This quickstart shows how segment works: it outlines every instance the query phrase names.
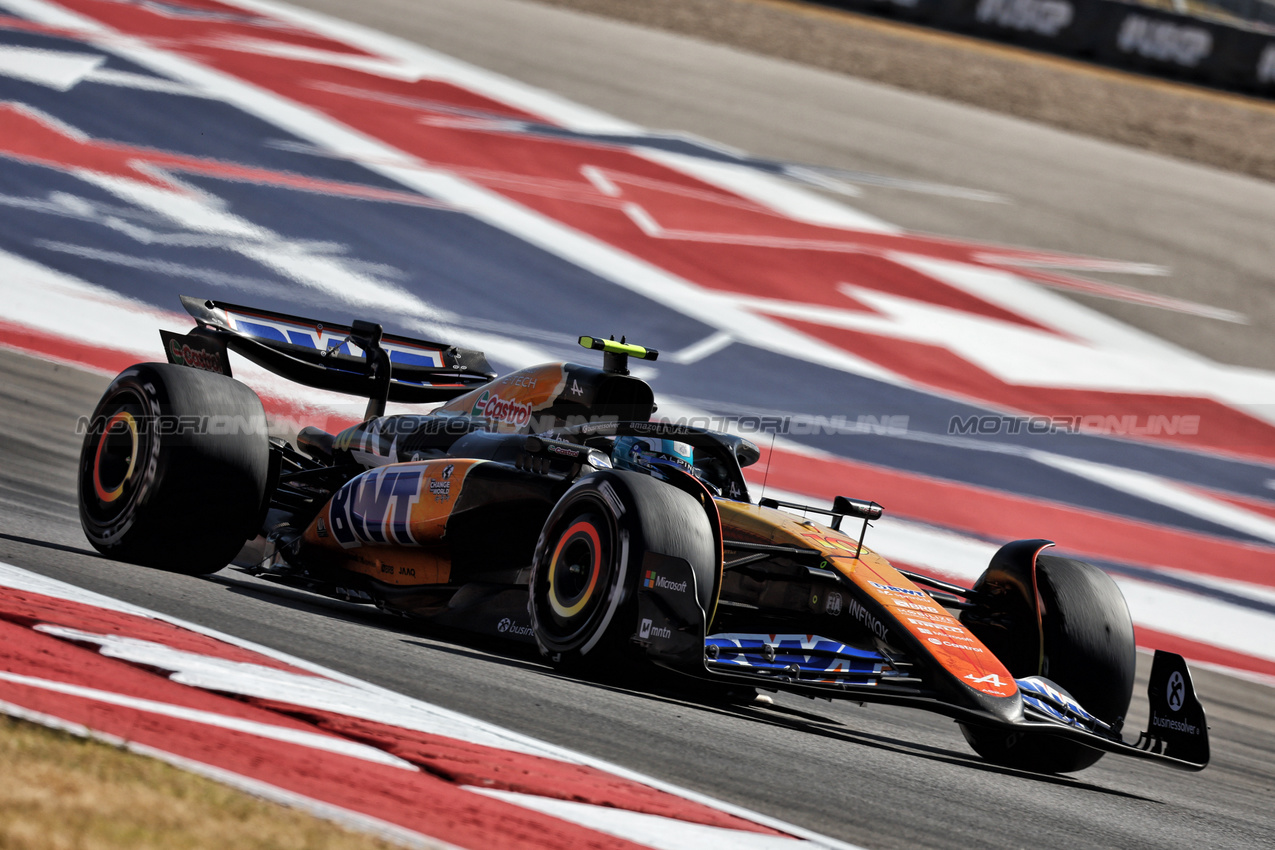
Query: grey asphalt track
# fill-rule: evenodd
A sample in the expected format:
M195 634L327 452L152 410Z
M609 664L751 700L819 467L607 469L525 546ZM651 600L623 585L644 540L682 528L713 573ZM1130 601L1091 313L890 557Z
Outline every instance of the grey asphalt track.
M1202 670L1195 680L1211 719L1214 763L1198 776L1112 756L1073 778L1041 777L988 767L973 756L950 721L915 712L779 697L774 708L704 707L666 691L647 692L562 678L528 654L503 654L488 645L419 630L369 610L269 586L228 569L212 579L192 579L109 562L97 557L82 538L75 509L76 417L90 411L107 378L0 351L0 560L269 645L420 698L583 751L866 847L1007 848L1048 846L1146 848L1270 847L1275 841L1275 689ZM1001 193L1013 203L993 204L869 186L854 205L911 229L1168 265L1173 275L1125 282L1245 312L1253 322L1245 327L1095 300L1092 305L1222 361L1274 368L1275 296L1266 284L1272 264L1275 185L1158 158L778 61L511 0L370 0L305 0L301 3L377 27L651 127L686 130L763 155Z
M98 556L84 541L75 507L76 419L90 411L109 378L0 350L0 428L5 435L0 474L0 561L274 647L361 678L869 848L1022 848L1062 842L1073 848L1270 848L1275 827L1271 803L1275 789L1275 689L1200 669L1194 679L1210 717L1213 763L1200 775L1108 755L1097 766L1071 777L1048 777L994 768L972 755L952 721L905 709L823 702L779 695L773 707L728 708L695 703L661 682L642 691L621 683L595 683L561 677L529 653L419 628L379 612L260 582L230 568L203 580L112 562ZM1143 728L1146 712L1139 705L1150 660L1143 658L1129 729Z

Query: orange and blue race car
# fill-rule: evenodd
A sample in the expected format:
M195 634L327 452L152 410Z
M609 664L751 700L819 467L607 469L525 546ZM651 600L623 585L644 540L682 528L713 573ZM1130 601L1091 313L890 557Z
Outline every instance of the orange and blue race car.
M953 717L976 752L994 763L1043 772L1075 772L1114 752L1199 771L1210 758L1206 719L1182 657L1157 650L1149 679L1149 727L1132 743L1121 734L1133 693L1136 649L1130 614L1115 582L1093 565L1047 553L1052 542L1033 538L1006 543L971 588L895 568L863 543L869 521L883 516L876 502L840 496L827 508L752 498L742 470L760 459L759 449L745 437L656 420L654 390L629 372L629 358L655 360L657 351L587 336L579 343L602 354L602 367L555 362L497 377L480 352L384 333L376 323L332 324L219 302L182 298L197 327L185 334L161 331L168 362L133 365L114 379L89 420L79 471L80 514L90 543L111 558L200 576L232 563L270 580L479 633L533 643L554 666L581 674L650 662L738 694L759 689L921 708ZM290 442L269 434L260 397L230 374L230 351L300 384L367 397L364 420L336 435L307 425ZM388 402L437 405L424 414L384 415Z

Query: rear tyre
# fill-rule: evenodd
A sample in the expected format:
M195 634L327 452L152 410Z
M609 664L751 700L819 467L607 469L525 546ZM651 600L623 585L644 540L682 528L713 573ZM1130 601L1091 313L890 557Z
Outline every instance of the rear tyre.
M182 366L154 363L134 365L117 376L95 408L83 446L78 477L81 524L91 544L108 558L197 576L214 572L230 561L257 530L268 482L269 446L264 412L260 400L248 387L227 377Z
M1085 562L1044 554L1037 556L1037 586L1042 605L1041 621L1044 641L1043 666L1039 671L1009 669L1015 677L1040 674L1063 688L1093 715L1119 730L1131 703L1136 663L1136 646L1130 613L1118 586L1105 572ZM962 731L970 745L985 759L1001 765L1047 773L1076 772L1094 764L1104 753L1076 743L1051 736L1018 734L962 724Z
M695 573L701 606L711 611L711 596L718 564L717 545L703 508L691 495L643 474L621 471L591 473L573 485L554 508L537 543L529 583L530 618L538 644L556 667L574 672L597 672L623 654L636 630L636 588L644 558L648 553L686 560Z

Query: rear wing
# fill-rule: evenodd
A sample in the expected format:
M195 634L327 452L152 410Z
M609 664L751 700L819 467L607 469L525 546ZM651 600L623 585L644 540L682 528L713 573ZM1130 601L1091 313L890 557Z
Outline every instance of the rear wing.
M232 351L289 380L306 386L370 398L367 418L383 415L386 402L423 403L449 400L493 379L496 375L481 352L423 340L383 333L381 325L357 320L350 325L332 324L287 314L182 295L182 304L198 325L186 335L161 330L168 362L231 375L227 352Z

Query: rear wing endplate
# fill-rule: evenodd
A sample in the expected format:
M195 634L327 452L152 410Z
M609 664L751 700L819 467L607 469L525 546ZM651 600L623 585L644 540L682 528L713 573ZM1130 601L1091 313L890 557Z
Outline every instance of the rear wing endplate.
M436 342L383 333L381 325L362 321L341 325L224 302L181 296L182 304L198 325L186 335L161 330L168 361L231 375L226 351L232 351L289 380L306 386L370 398L367 417L383 415L386 402L423 403L449 400L493 379L495 374L482 353Z

